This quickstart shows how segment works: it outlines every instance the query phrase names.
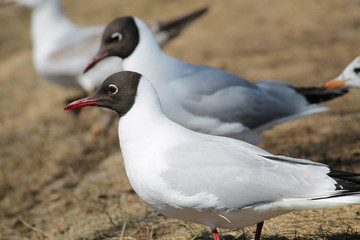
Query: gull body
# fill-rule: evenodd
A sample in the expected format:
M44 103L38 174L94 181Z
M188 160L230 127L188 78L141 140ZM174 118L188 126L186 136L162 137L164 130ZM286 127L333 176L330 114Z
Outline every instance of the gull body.
M60 0L12 0L20 5L24 5L31 9L31 36L33 47L33 62L37 73L54 83L66 87L81 88L88 92L94 91L103 81L104 76L108 76L113 73L118 71L121 64L121 59L115 57L107 59L95 69L83 75L83 70L88 62L95 54L100 44L101 37L106 25L96 25L84 27L80 27L70 20L64 13L62 9ZM188 24L206 11L206 7L181 17L162 22L154 21L151 24L158 42L162 47L171 39L178 35Z
M125 17L116 19L108 25L103 35L100 48L96 56L88 66L85 71L89 70L97 63L108 57L118 56L123 59L123 65L118 67L126 70L138 72L146 76L151 81L158 93L164 110L170 119L186 127L196 131L240 139L253 143L259 143L261 139L260 133L264 130L284 122L328 110L327 108L318 104L322 102L344 94L345 91L337 90L327 92L320 88L299 88L288 82L269 80L250 82L230 72L220 69L203 65L196 65L185 62L165 54L159 47L152 33L145 23L136 17ZM113 39L113 34L120 34L122 38Z
M138 195L153 208L166 216L207 225L213 232L215 239L220 239L215 228L238 228L261 223L265 220L291 211L354 204L358 204L360 200L359 175L340 172L331 172L327 165L306 160L274 155L248 143L230 138L204 134L190 130L172 121L164 114L156 91L147 78L135 72L125 71L111 75L95 93L87 98L78 100L68 105L65 109L72 109L88 106L106 107L116 111L119 116L119 137L127 175L132 186Z

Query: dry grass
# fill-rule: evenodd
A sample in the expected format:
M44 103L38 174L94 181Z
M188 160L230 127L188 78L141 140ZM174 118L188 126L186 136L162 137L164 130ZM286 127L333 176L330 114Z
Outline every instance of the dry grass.
M199 239L211 239L207 227L154 215L152 210L143 203L132 190L126 178L118 145L116 124L104 135L94 135L88 131L91 125L100 118L104 110L90 109L85 119L78 121L71 113L63 111L64 100L78 95L76 91L54 86L37 76L32 67L29 33L29 10L15 6L0 10L0 21L2 25L0 33L0 82L0 239ZM350 0L336 1L285 1L277 0L261 1L243 0L214 1L166 0L147 1L111 0L98 1L94 0L80 1L63 0L66 12L74 21L82 25L105 23L120 15L136 15L146 19L164 19L204 5L211 5L210 12L165 49L169 54L191 62L226 68L251 80L270 78L290 81L302 86L319 85L340 73L347 63L357 56L360 37L359 2ZM328 104L332 111L278 126L264 133L265 142L260 146L274 153L307 158L327 163L338 169L360 172L360 102L357 89L347 95ZM264 239L360 239L359 218L360 206L350 206L332 209L295 212L265 222ZM254 227L234 231L222 230L223 239L252 239Z

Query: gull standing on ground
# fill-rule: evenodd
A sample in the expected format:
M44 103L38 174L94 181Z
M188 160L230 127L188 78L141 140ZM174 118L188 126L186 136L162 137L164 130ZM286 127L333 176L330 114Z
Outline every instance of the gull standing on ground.
M329 90L332 89L339 88L343 89L356 88L360 88L360 56L358 56L348 65L338 77L331 80L330 80L324 84L324 87Z
M116 57L110 58L98 68L83 75L83 71L88 62L94 55L100 44L101 37L105 29L105 25L96 25L85 27L78 26L69 19L64 13L62 9L60 0L12 0L12 1L25 6L31 9L31 35L33 47L33 61L36 72L52 82L62 86L69 87L82 88L88 93L93 91L103 83L104 76L108 76L115 72L118 72L121 65L121 59ZM176 36L189 24L205 12L208 8L203 8L180 17L161 22L151 21L150 25L154 32L158 42L162 47L170 40Z
M119 138L127 175L134 190L151 207L166 216L207 225L212 231L215 240L221 239L216 228L240 228L257 223L256 239L260 239L261 230L264 220L292 211L360 203L360 174L330 171L327 165L307 160L274 155L250 144L235 139L205 134L190 130L168 119L163 112L156 90L147 78L135 72L125 71L111 75L93 95L70 103L65 109L74 109L86 106L97 106L113 109L119 116Z
M145 23L136 17L122 17L114 20L107 26L102 37L101 45L97 54L88 65L84 72L86 72L107 57L117 56L123 59L123 64L119 69L138 72L146 76L153 84L159 95L164 111L170 119L190 129L201 132L241 139L255 144L261 141L260 133L264 130L272 127L277 124L328 110L327 108L318 104L344 94L347 90L340 90L326 91L322 88L300 88L288 82L265 80L257 82L250 82L234 74L224 70L207 66L190 64L167 55L159 47L152 33Z

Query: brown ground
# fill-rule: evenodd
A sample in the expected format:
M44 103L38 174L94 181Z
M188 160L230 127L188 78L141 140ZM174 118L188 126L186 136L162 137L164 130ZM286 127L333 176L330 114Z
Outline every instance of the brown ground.
M88 128L106 111L98 109L88 109L86 118L79 122L70 112L63 112L65 99L75 97L78 92L53 85L35 74L32 65L29 32L29 10L13 6L0 10L0 82L0 239L210 239L208 229L203 226L157 216L135 223L129 220L147 215L153 211L143 203L131 189L125 175L117 138L117 127L115 123L106 135L93 135ZM63 4L67 14L78 24L85 25L108 22L120 15L136 15L144 19L165 19L208 4L211 8L210 12L164 49L169 54L188 61L225 68L254 81L264 78L280 79L293 82L301 86L320 85L327 80L338 75L349 62L359 54L360 31L359 2L354 0L332 1L321 1L307 0L299 1L271 0L267 1L237 0L218 1L204 0L165 1L95 0L80 1L66 0ZM360 172L360 109L359 90L354 89L347 95L328 104L332 111L281 125L263 133L265 141L260 146L273 153L305 158L329 164L336 169ZM265 222L263 239L360 239L359 206L347 207L291 213ZM222 230L221 234L228 239L241 239L244 232L249 240L253 237L254 226L234 231Z

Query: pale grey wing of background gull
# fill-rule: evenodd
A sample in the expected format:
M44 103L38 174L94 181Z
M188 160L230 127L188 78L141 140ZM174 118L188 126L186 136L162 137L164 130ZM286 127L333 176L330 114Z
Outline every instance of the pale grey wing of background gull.
M80 81L73 78L78 77L79 79L83 73L79 70L86 66L87 61L95 54L103 31L104 26L95 26L97 27L81 28L77 28L69 32L58 39L51 45L54 47L49 47L48 51L37 51L37 47L34 45L34 64L36 69L41 75L58 84L68 87L79 87L79 84L82 85ZM96 70L102 69L103 65ZM120 59L117 63L121 63ZM65 81L66 77L69 81ZM90 76L92 73L88 72ZM87 88L82 86L85 90Z
M38 71L42 73L42 75L47 77L55 82L59 77L60 84L65 84L64 78L67 76L74 78L76 76L77 80L72 79L72 82L80 85L83 90L90 91L102 84L104 76L108 76L115 72L120 71L119 66L122 62L121 59L115 57L111 57L95 69L92 69L84 74L81 71L96 52L104 29L104 26L99 25L85 28L79 28L72 34L65 35L58 40L57 48L50 51L47 56L35 61L35 66L37 66ZM71 86L71 82L67 86Z
M289 82L269 79L253 82L263 93L261 101L262 103L262 107L259 116L261 116L264 121L258 120L258 124L252 130L256 132L260 132L271 128L277 124L279 124L321 112L327 111L329 108L321 104L322 100L318 102L312 102L307 99L307 94L302 94L300 89L307 89L305 88L300 88ZM341 96L344 92L340 91L339 92L327 93L329 96L333 94ZM318 90L313 91L311 90L308 92L317 92ZM321 91L319 87L319 93ZM272 116L276 114L276 117ZM321 93L325 95L325 93Z
M179 114L189 114L188 122L182 122L180 123L192 129L196 129L196 125L204 128L199 130L206 133L206 129L212 129L213 133L218 132L228 136L231 135L236 136L255 129L263 130L270 128L276 124L319 112L326 111L328 108L318 105L309 103L306 98L295 90L295 85L287 82L271 80L265 80L257 82L250 82L239 77L229 72L204 66L191 66L197 69L192 74L184 75L171 81L166 85L168 89L160 89L162 97L166 96L168 91L174 94L170 97L166 97L167 100L175 97L183 104L174 109L172 101L163 101L163 106L166 113L169 113L170 118ZM197 123L201 118L202 124ZM176 121L183 118L179 116Z
M96 47L98 47L100 39L102 34L103 29L102 25L97 27L85 28L78 29L73 35L69 34L71 36L64 36L55 43L58 48L53 51L49 55L49 59L55 62L60 64L60 66L64 66L64 69L60 68L60 70L65 71L66 68L70 68L70 72L72 68L77 68L86 64L87 63L85 59L91 58L91 53L96 53Z
M301 159L294 159L287 157L275 156L251 145L231 139L204 135L200 136L192 136L192 140L187 141L166 150L163 155L167 166L166 170L160 175L172 189L188 197L201 193L209 197L217 197L220 204L207 207L219 210L237 209L256 204L281 201L285 199L297 198L304 199L304 207L309 198L329 196L335 189L335 181L328 177L329 168L325 165Z

